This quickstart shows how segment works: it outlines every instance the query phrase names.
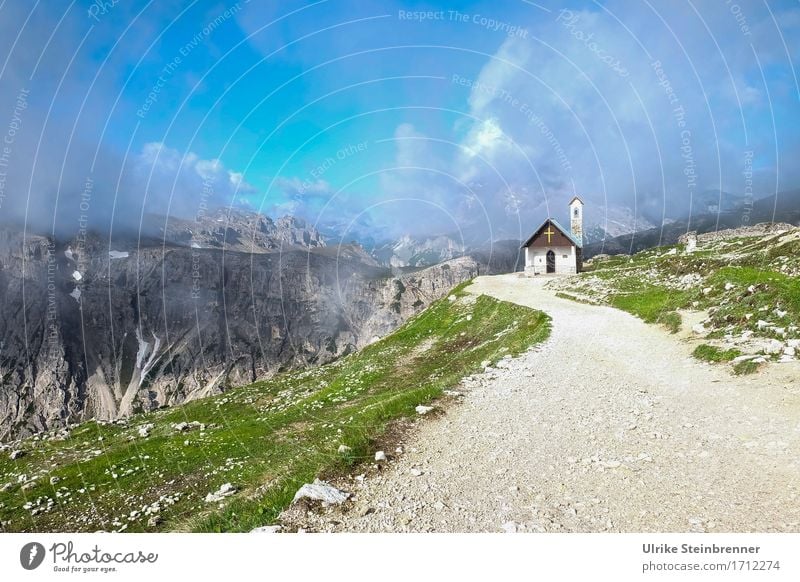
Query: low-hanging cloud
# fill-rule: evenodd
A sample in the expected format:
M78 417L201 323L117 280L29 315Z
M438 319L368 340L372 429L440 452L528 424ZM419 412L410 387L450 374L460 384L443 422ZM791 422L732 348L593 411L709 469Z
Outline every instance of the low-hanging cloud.
M137 120L120 91L116 60L137 57L145 50L144 35L130 34L125 38L128 53L122 50L98 62L92 51L105 46L116 28L134 19L129 6L117 6L99 22L75 6L64 14L18 3L5 3L0 21L0 53L6 56L5 66L0 71L0 187L0 223L22 225L30 232L52 233L66 237L85 227L100 232L140 231L147 224L146 215L154 213L190 218L207 208L247 204L245 197L255 191L240 172L227 168L219 159L178 149L156 140L137 145L128 141L137 135Z

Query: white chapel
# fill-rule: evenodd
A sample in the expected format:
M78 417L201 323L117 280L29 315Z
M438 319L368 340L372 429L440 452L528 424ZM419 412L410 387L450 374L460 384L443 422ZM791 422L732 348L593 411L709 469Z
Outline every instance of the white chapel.
M537 229L533 233L521 247L525 252L525 274L529 275L552 274L573 274L581 272L583 239L582 233L583 215L583 202L576 196L569 203L571 229L567 230L554 219L549 218Z

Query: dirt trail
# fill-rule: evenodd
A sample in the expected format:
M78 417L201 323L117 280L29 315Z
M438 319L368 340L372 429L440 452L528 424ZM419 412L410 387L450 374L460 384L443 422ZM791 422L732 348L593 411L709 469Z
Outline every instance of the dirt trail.
M548 341L520 357L463 382L464 402L449 408L441 417L422 423L384 470L337 484L354 495L343 507L302 515L303 526L323 531L800 531L800 368L796 363L776 365L764 373L735 378L726 369L694 361L687 345L663 330L613 308L585 305L558 298L542 287L544 280L507 275L478 278L468 290L542 310L553 318L553 332Z

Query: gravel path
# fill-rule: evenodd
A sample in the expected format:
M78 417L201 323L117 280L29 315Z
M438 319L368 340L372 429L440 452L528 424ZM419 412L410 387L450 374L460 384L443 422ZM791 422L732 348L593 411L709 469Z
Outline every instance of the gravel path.
M305 512L295 508L286 513L287 522L316 531L557 531L626 531L800 531L800 368L795 364L777 365L752 377L732 377L726 370L693 360L688 346L659 328L612 308L585 305L558 298L542 287L544 280L507 275L478 278L468 290L543 310L554 319L551 339L520 357L463 381L464 398L436 419L424 419L408 437L401 453L390 454L388 465L336 484L354 495L343 506Z

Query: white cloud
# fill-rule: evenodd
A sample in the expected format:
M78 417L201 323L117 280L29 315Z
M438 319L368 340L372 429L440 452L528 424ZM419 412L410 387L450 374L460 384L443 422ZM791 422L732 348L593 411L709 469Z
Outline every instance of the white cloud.
M160 142L151 142L144 145L141 152L133 161L134 189L146 194L145 206L148 212L163 213L180 216L194 216L204 203L208 207L241 204L244 194L251 194L257 190L244 179L243 174L226 168L222 161L216 158L205 159L193 152L183 153Z
M472 92L469 98L470 111L476 115L482 115L487 105L496 98L501 97L497 93L498 89L508 88L510 82L520 74L520 69L526 68L531 52L530 42L517 37L509 37L499 48L493 56L483 67L476 80L478 89Z

